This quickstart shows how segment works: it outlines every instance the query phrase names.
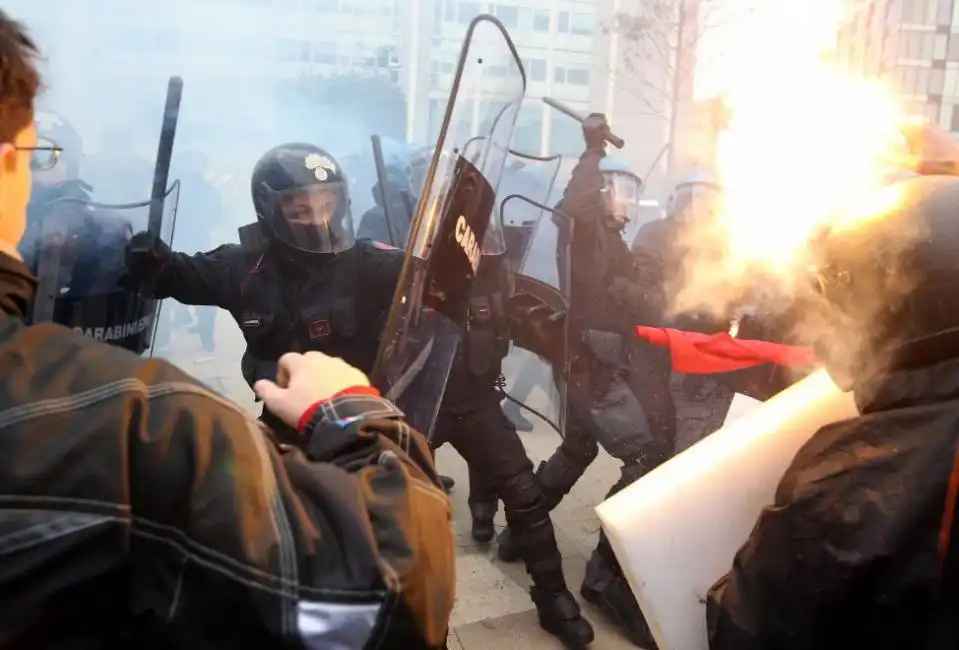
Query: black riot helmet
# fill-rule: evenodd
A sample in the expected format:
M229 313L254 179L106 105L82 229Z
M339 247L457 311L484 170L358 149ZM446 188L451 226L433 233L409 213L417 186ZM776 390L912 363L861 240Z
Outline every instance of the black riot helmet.
M83 155L81 137L73 125L60 114L52 111L37 110L34 119L37 131L37 147L32 153L31 163L34 185L43 188L55 187L77 181L80 176L80 166Z
M955 306L959 290L959 178L943 176L919 176L887 186L858 214L850 215L822 237L815 247L817 274L815 283L823 308L819 314L826 321L817 347L835 381L845 389L862 389L891 371L928 366L959 355L959 309Z
M321 254L335 254L351 248L355 242L350 206L348 182L341 167L332 155L317 146L304 143L288 143L276 147L265 153L255 166L251 181L251 193L258 221L264 234L274 243L296 253Z

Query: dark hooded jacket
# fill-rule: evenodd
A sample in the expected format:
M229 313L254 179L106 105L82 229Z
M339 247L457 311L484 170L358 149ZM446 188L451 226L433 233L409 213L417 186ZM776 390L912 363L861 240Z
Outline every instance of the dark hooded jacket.
M778 485L774 504L763 512L746 544L738 551L731 570L709 593L707 614L711 650L818 650L826 648L889 650L959 648L959 633L956 628L957 540L953 538L959 469L959 359L950 359L933 366L889 374L856 396L862 416L821 428L800 450Z
M350 395L327 403L302 428L304 451L279 447L246 413L163 360L148 360L53 324L26 326L23 320L37 283L22 263L0 254L0 355L5 367L0 386L0 644L12 648L118 649L123 648L376 648L419 649L444 647L453 597L454 559L449 506L433 468L426 441L404 424L394 406L380 398Z

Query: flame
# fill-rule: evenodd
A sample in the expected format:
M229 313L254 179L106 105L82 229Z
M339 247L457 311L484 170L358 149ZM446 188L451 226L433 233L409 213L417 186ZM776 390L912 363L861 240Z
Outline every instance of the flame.
M906 121L893 93L879 81L843 73L832 55L843 16L840 0L765 0L744 26L731 34L724 100L729 118L717 141L717 172L725 190L718 212L727 256L722 272L727 281L738 281L737 275L760 266L765 274L784 277L794 274L811 239L824 229L851 218L861 218L879 209L873 198L875 191L888 183L891 161L903 159L905 142L899 127Z

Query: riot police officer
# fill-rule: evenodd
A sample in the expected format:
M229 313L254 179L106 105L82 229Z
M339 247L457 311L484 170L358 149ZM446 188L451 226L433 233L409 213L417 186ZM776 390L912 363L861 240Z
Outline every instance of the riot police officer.
M487 505L491 495L498 495L504 504L507 521L512 528L518 556L522 558L533 583L531 593L542 628L555 635L569 648L582 648L593 641L593 631L567 587L545 496L534 475L533 467L513 424L504 414L501 404L503 397L499 383L503 360L508 353L511 336L536 337L530 330L536 327L523 312L511 310L509 272L503 254L483 254L470 301L469 326L460 343L441 404L432 442L435 448L449 442L466 461L470 470L470 506L475 518L475 508Z
M571 235L571 309L568 317L572 364L568 392L569 407L564 441L536 473L548 508L554 508L575 484L598 453L599 444L623 463L620 476L608 493L615 494L665 459L671 447L670 433L654 429L647 415L652 408L650 391L635 392L627 381L631 357L638 347L631 333L637 323L660 325L663 306L658 283L639 271L621 235L639 195L638 178L606 158L605 139L608 129L604 116L594 113L583 124L586 148L573 172L558 209L574 221ZM625 629L631 640L641 647L650 643L650 635L608 541L601 532L600 541L589 562L581 592L585 599L593 603ZM516 560L516 545L510 528L500 535L499 557L505 561Z
M941 176L912 178L890 186L874 205L883 209L835 227L816 248L819 302L805 316L820 321L817 349L834 381L843 389L853 391L861 416L824 426L803 445L776 488L774 505L764 510L729 571L710 591L707 608L710 650L752 650L762 648L959 648L955 609L959 592L959 454L959 313L954 304L959 282L958 225L959 179Z
M336 159L322 148L306 143L286 143L267 151L255 166L251 180L251 193L263 246L253 247L229 244L195 255L175 252L141 232L130 245L129 262L131 274L161 298L171 297L186 305L215 305L229 312L240 327L247 344L241 365L244 378L251 386L258 380L275 378L277 359L286 352L316 350L342 358L365 373L371 371L378 349L381 332L404 261L403 251L367 240L355 240L347 181ZM265 408L261 418L279 430L286 430Z

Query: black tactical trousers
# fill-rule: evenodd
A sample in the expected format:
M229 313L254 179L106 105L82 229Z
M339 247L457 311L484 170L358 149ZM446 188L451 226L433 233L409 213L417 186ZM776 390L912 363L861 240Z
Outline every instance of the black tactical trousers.
M534 476L533 468L513 424L503 413L500 404L495 401L468 414L457 414L441 411L434 430L433 444L435 449L449 442L464 459L470 468L471 485L478 477L495 492L503 502L507 521L515 537L519 553L524 562L534 584L545 590L556 591L566 588L559 551L556 544L554 531L540 487Z
M582 368L574 370L568 392L568 405L565 438L555 452L536 472L549 509L553 509L572 488L596 457L600 445L611 455L623 463L620 476L607 494L607 499L633 482L669 457L673 451L676 427L675 412L670 392L671 367L668 350L657 349L645 343L631 345L622 372L611 373L600 385L602 390L596 390L597 382ZM618 564L605 536L601 531L597 551L610 566L618 570Z

